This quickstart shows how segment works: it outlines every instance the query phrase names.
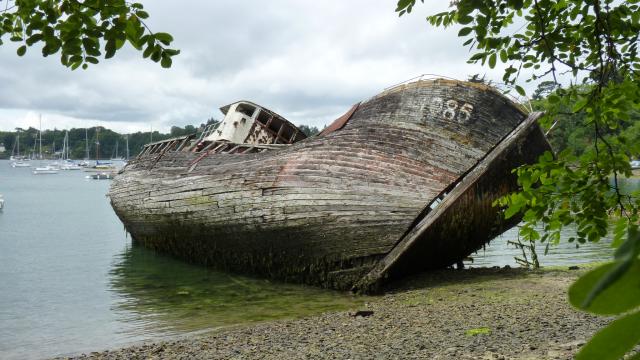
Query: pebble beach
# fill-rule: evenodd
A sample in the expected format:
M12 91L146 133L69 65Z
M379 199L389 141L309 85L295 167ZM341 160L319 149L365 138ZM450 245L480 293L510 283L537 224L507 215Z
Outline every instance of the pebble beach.
M224 329L193 337L137 345L120 349L77 355L74 359L426 359L570 359L593 334L610 320L577 311L570 306L566 297L566 289L584 270L551 270L531 271L520 269L471 269L467 270L446 270L419 275L395 284L382 296L367 297L366 306L351 311L327 313L300 319L267 322L254 325Z

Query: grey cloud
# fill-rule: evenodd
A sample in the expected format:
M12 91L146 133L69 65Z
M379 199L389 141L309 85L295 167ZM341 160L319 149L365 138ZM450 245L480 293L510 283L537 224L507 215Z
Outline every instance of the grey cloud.
M0 46L0 57L4 69L0 74L0 110L21 109L55 113L75 118L127 123L155 123L167 127L201 122L210 116L219 117L218 107L239 99L247 99L261 103L295 122L320 126L343 112L354 103L374 95L385 87L423 73L436 73L463 78L478 68L464 64L468 54L456 36L457 29L443 30L429 27L424 20L425 14L443 9L429 9L430 5L418 6L413 14L400 18L394 14L394 2L342 1L303 2L291 0L255 1L224 1L208 2L188 0L180 2L148 2L145 6L151 15L149 26L155 31L165 31L174 35L176 47L182 50L170 70L165 70L129 49L86 71L71 71L61 66L57 58L42 59L35 48L23 58L18 58L11 44Z

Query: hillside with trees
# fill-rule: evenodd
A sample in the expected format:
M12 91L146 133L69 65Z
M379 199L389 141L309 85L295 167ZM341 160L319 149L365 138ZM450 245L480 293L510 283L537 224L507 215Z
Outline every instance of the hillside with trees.
M596 140L591 124L585 121L585 113L574 113L570 110L575 106L577 102L563 103L556 100L557 96L552 94L560 88L550 80L540 83L532 95L531 107L536 111L547 111L551 107L555 108L553 116L547 129L547 137L556 153L566 151L573 156L580 157L588 151L593 151ZM603 135L608 138L617 137L625 138L629 144L640 144L640 105L628 110L628 119L620 122L614 129L608 128L602 129ZM634 155L633 148L628 146L626 155L633 159ZM589 91L588 86L576 86L581 91Z
M73 128L68 131L71 159L86 159L87 142L89 153L88 159L106 159L126 156L126 145L128 141L130 158L136 156L146 143L192 134L200 135L206 126L219 123L217 119L211 118L199 125L188 125L184 127L172 126L169 133L162 133L157 131L149 132L140 132L124 134L99 126L90 128ZM0 153L0 159L5 159L10 157L14 148L16 140L19 134L20 154L29 156L38 154L39 134L38 129L30 127L25 129L17 128L11 132L0 131L0 143L4 144L6 149L5 153ZM63 141L67 130L42 130L42 153L44 158L56 158L62 150ZM299 129L309 136L319 133L319 128L302 124Z

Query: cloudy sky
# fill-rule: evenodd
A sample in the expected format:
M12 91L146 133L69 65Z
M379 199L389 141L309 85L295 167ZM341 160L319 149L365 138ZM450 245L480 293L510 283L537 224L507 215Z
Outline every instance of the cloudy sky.
M376 94L387 87L425 73L464 79L470 74L481 73L497 81L502 73L466 64L469 54L457 37L458 27L446 30L430 27L425 20L426 15L444 10L448 1L428 1L400 19L394 12L396 1L335 0L205 1L184 0L179 2L157 1L142 1L151 16L148 23L152 30L172 33L175 39L173 46L182 50L170 69L164 69L130 48L86 70L72 71L62 66L56 56L41 58L39 44L21 58L15 54L16 47L7 41L0 49L0 130L11 130L16 127L38 126L38 118L41 113L44 128L88 127L101 125L123 132L157 130L166 131L173 125L199 124L210 117L221 118L218 107L242 99L251 100L272 109L295 123L321 127L343 113L353 104Z

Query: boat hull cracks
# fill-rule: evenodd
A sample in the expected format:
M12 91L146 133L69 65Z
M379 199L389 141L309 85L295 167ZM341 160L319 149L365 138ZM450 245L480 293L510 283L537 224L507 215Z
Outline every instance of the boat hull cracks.
M204 154L188 151L163 151L158 154L149 153L130 162L112 182L110 196L113 207L136 243L164 253L220 269L339 289L375 290L387 279L426 269L447 266L470 254L514 223L501 223L499 209L490 206L493 200L517 188L511 168L531 162L550 147L534 120L518 128L527 117L516 105L487 87L467 83L438 80L413 83L392 89L360 104L343 127L331 133L267 151L248 154ZM489 168L456 202L439 222L401 251L404 239L428 216L425 205L454 192L479 165ZM510 146L499 147L503 140L510 138ZM482 164L494 150L490 165ZM390 254L397 258L387 267Z

